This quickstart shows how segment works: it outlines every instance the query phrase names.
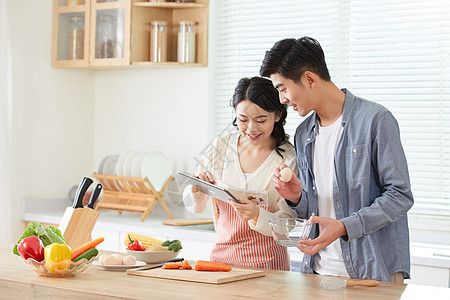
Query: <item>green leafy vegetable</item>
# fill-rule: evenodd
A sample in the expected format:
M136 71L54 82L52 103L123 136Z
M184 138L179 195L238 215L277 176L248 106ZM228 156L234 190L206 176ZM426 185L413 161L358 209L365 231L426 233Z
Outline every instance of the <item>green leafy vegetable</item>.
M54 226L49 226L45 228L38 222L29 223L25 231L16 244L13 249L13 253L20 256L19 252L18 252L17 248L21 241L23 239L27 237L35 235L42 241L44 247L53 243L66 244L66 242L60 230L53 227Z
M169 241L171 240L166 240L163 244L162 242L162 246L168 246L168 249L172 251L177 252L182 248L181 242L179 240L175 240Z

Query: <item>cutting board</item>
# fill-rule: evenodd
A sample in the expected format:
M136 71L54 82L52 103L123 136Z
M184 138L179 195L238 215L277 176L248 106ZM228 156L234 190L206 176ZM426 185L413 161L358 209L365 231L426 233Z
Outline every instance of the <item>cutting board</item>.
M210 218L194 218L192 219L179 219L163 220L162 223L166 225L181 226L191 225L208 224L213 223L213 220Z
M154 269L142 271L136 271L132 269L127 270L127 274L131 275L160 278L164 279L188 281L206 283L215 284L219 284L252 278L261 277L265 276L265 271L263 270L244 269L234 268L228 272L215 272L201 271L178 269L165 269L157 268L159 269Z

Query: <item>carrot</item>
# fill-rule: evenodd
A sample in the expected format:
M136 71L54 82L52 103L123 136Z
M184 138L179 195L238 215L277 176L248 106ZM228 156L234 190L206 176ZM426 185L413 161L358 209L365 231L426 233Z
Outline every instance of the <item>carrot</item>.
M198 271L222 271L227 272L232 270L231 266L227 265L228 264L214 262L208 261L198 260L195 266L195 270Z
M192 269L191 265L185 260L178 262L171 262L165 263L162 267L162 269Z
M104 238L102 237L95 239L84 244L76 248L72 249L72 253L71 258L72 260L88 250L89 250L95 247L99 244L104 241Z

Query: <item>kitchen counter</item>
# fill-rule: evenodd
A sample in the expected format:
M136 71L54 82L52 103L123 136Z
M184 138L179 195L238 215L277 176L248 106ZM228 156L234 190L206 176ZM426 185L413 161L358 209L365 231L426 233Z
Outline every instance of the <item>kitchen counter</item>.
M142 214L134 213L125 213L120 214L116 211L104 210L100 210L100 214L95 226L93 234L93 238L101 236L105 237L105 242L99 245L98 249L125 252L125 248L122 243L125 232L136 232L157 238L162 240L173 239L180 239L183 243L182 256L187 259L203 259L208 260L216 236L213 224L208 224L185 226L172 226L162 224L162 220L170 219L158 203L144 221L140 220ZM27 222L38 221L45 224L59 224L64 213L65 208L72 205L68 199L27 199L23 201L23 212L22 219ZM169 202L166 203L173 214L175 219L182 218L212 218L212 213L198 214L190 213L183 207L177 206ZM291 259L295 265L292 266L294 270L302 259L302 253L296 249L290 248L289 250Z
M91 266L84 272L73 277L61 278L49 278L40 276L27 268L20 257L12 254L12 247L0 247L0 289L2 293L0 297L4 299L23 298L40 298L97 299L113 298L118 299L230 299L238 298L253 299L296 299L300 298L309 299L380 299L450 299L450 289L417 285L408 285L383 282L377 287L365 287L343 288L333 291L325 290L319 286L322 276L295 272L267 270L266 276L262 277L221 284L211 284L127 275L125 271L105 271L96 266Z

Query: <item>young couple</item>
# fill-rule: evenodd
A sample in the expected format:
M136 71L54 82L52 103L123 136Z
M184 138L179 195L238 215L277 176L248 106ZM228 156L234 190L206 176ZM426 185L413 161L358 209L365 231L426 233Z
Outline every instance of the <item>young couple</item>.
M198 169L196 176L206 181L223 184L235 189L265 191L267 195L266 205L258 205L247 199L240 199L242 204L212 200L217 237L211 255L211 260L237 266L289 270L289 258L286 248L277 244L272 237L268 220L281 217L300 217L316 224L308 240L301 241L297 248L304 253L302 272L364 279L369 278L385 281L401 282L410 276L409 238L407 212L413 204L407 163L400 139L399 127L393 115L385 107L355 96L346 89L339 89L331 80L319 41L309 37L297 39L285 39L278 42L266 53L260 72L261 77L245 78L240 80L235 90L232 101L236 116L233 123L240 131L216 139ZM312 112L297 128L294 138L295 147L290 144L284 129L287 105L303 117ZM188 186L183 198L189 210L201 213L210 197ZM280 170L287 167L295 172L289 183L279 180Z

